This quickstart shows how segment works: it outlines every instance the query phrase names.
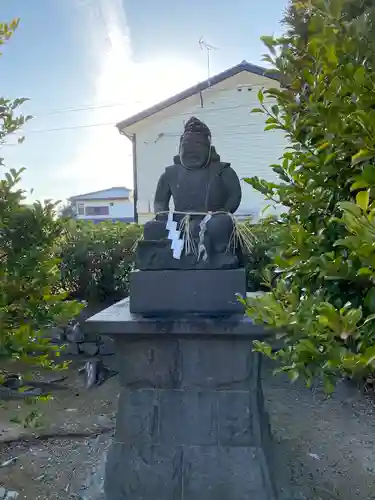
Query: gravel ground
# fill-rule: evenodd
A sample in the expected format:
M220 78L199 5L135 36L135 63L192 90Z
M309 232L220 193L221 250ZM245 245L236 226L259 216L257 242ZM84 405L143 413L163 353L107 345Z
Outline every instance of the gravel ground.
M328 399L320 388L311 391L299 384L291 384L288 379L281 376L272 377L270 366L265 366L263 386L276 444L275 451L275 467L280 493L280 500L375 500L375 405L373 395L364 395L355 387L347 382L340 382L333 397Z
M364 395L349 383L340 383L334 396L330 399L326 398L321 390L310 391L297 384L292 385L282 377L273 377L269 366L264 367L264 391L276 443L274 457L279 500L375 500L375 406L372 398ZM18 500L66 500L70 499L93 500L104 500L101 493L106 451L110 443L111 432L92 438L68 439L62 437L29 443L21 442L3 445L0 451L0 464L12 458L17 457L12 463L0 468L0 486L19 493ZM65 431L80 431L112 425L118 392L118 382L114 378L101 387L87 392L73 370L69 379L69 390L45 406L45 428L61 429ZM0 420L4 421L16 408L0 409Z

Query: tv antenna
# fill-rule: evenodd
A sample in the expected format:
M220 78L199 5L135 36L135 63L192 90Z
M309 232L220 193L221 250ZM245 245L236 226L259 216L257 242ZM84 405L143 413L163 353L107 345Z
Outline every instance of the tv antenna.
M199 40L199 44L200 48L202 51L206 51L207 55L207 62L208 80L210 77L210 52L213 50L217 50L217 47L213 46L214 45L209 44L205 41L203 35Z

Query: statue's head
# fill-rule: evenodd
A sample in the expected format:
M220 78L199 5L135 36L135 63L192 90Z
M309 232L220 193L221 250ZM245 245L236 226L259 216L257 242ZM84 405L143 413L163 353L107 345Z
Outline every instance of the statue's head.
M209 164L211 156L211 133L208 127L196 117L191 117L186 123L184 127L184 131L180 139L180 158L181 164L188 168L194 169L195 168L203 168Z

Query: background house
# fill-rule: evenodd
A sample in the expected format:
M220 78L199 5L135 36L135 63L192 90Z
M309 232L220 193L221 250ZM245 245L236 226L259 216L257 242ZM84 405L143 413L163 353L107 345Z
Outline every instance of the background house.
M113 187L105 190L87 193L71 197L69 200L73 207L76 219L86 220L96 222L106 221L110 220L113 221L134 222L134 206L132 196L132 190L124 187Z
M173 163L173 156L178 152L179 140L185 122L192 116L197 116L211 128L213 144L223 161L230 162L240 178L255 176L271 181L276 179L276 175L268 165L277 163L287 144L283 134L280 130L264 131L265 123L264 114L250 114L251 108L259 107L258 94L260 88L279 87L279 80L265 69L244 61L238 65L152 107L117 124L119 131L133 141L133 156L135 216L141 224L151 218L154 194L158 179L165 167ZM268 203L261 194L242 181L243 195L242 202L237 214L258 217ZM271 104L265 100L265 104Z

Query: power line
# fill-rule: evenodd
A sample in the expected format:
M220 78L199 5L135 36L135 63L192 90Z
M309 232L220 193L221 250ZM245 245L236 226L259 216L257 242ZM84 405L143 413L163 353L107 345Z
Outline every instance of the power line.
M98 123L81 125L62 127L50 128L42 129L30 130L26 133L41 133L50 132L65 131L97 127L114 126L116 125L116 122L102 122L104 123ZM237 105L224 107L220 107L207 109L202 108L198 110L190 112L180 113L174 115L175 117L184 116L191 116L195 113L200 116L204 115L211 112L230 110L244 108L248 108L250 112L250 110L256 103L252 105Z
M60 127L45 129L41 129L31 130L27 132L27 134L34 133L56 132L61 131L66 131L80 129L109 126L113 126L117 125L113 122L109 122L111 123L101 123L82 125L64 127Z
M81 107L75 108L69 108L57 110L53 110L51 111L38 114L38 116L42 116L62 114L76 112L86 111L107 108L109 108L125 106L129 105L129 103L110 103L112 104L93 105L89 105ZM132 101L132 105L134 103L142 103L142 101Z
M112 108L116 107L129 106L129 101L127 102L110 103L102 104L90 104L85 106L77 107L66 108L56 109L50 111L44 112L32 112L39 117L69 113L76 112L87 111L99 109ZM228 89L220 89L208 88L201 92L204 94L211 92L221 93L226 92L231 92L234 90L232 88ZM132 100L130 104L144 104L145 100ZM250 87L254 89L261 88L261 85L244 85L243 87ZM240 89L242 87L237 87ZM151 104L152 106L156 104Z

